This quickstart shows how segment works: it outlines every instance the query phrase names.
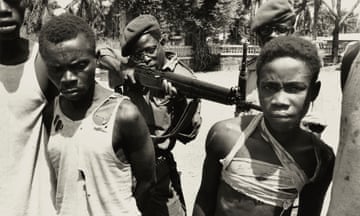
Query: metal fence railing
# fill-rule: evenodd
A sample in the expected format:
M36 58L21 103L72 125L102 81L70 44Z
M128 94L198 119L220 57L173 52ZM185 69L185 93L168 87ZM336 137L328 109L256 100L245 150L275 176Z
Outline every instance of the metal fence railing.
M209 46L210 50L210 53L215 54L217 54L221 56L232 56L237 57L242 56L243 52L243 50L242 45L218 45L214 44ZM173 45L169 45L164 47L166 48L164 49L175 52L179 57L188 59L192 57L193 51L191 46L179 45L175 46ZM332 49L331 45L327 45L319 47L319 51L323 57L331 57L331 53ZM247 52L248 56L255 56L259 55L260 51L260 47L256 45L248 45L248 50L247 48L248 54ZM120 49L120 43L117 41L105 41L107 42L102 42L99 44L104 44L108 46L116 49ZM339 56L344 50L344 46L339 46Z
M242 45L211 45L209 46L210 50L210 54L218 54L221 56L242 56L243 54L243 50ZM191 57L192 53L192 47L190 46L167 46L166 49L167 50L175 52L180 57ZM258 55L260 51L260 47L255 45L249 45L248 48L248 56L254 56Z
M218 54L221 56L242 56L243 54L243 50L242 45L211 45L209 46L210 50L210 53L214 54ZM176 53L180 57L191 57L193 52L191 46L166 46L166 48L165 49ZM260 51L260 47L256 45L249 45L247 51L248 56L255 56L259 55ZM321 48L320 49L320 53L322 53L322 55L327 57L331 56L331 52L332 50L331 46L325 46ZM342 51L343 53L343 48L339 46L339 55Z

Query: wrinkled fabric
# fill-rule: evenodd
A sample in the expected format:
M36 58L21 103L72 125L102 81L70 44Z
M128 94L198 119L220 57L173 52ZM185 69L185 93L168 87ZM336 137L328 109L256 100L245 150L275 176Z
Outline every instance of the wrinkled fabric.
M35 44L32 48L31 54L28 60L22 64L11 66L0 65L0 96L1 100L0 105L0 177L0 211L1 215L12 216L39 216L43 215L50 216L55 214L52 199L50 168L45 156L45 146L46 134L42 123L43 119L42 114L43 109L47 101L40 87L36 76L34 64L39 45Z
M114 152L112 143L113 129L116 113L121 102L124 97L118 98L119 96L111 95L83 120L73 121L64 115L60 109L57 97L55 101L54 117L48 148L49 156L57 177L56 200L56 208L58 215L64 216L68 215L70 216L79 215L83 216L90 215L126 215L133 216L140 215L135 199L132 192L132 178L131 167L126 158L122 149ZM99 117L96 112L102 105L111 100L117 100L113 107L112 113L110 119L100 124L94 122L94 117Z
M266 127L263 119L262 114L258 114L252 121L240 136L237 142L227 156L219 162L223 163L222 180L235 190L244 194L254 199L269 205L281 207L286 210L291 206L303 187L309 180L306 175L293 158L270 133ZM246 140L256 128L260 124L262 137L271 145L282 166L248 158L235 157L236 154L244 144Z

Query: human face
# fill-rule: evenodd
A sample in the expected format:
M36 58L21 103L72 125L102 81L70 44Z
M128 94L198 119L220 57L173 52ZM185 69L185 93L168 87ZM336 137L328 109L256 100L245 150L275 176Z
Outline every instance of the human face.
M95 52L85 36L83 34L79 34L76 38L72 39L56 44L48 42L45 50L42 54L48 69L48 74L49 78L54 84L65 99L72 100L78 100L89 94L95 83L94 79L96 66L96 61Z
M277 58L263 66L259 74L258 81L259 100L268 126L274 131L279 132L286 132L299 127L300 122L307 110L311 101L316 98L318 91L314 82L312 79L313 75L306 64L303 61L289 57L280 57L282 58Z
M267 25L260 27L257 33L259 37L261 47L262 46L266 45L264 44L266 43L272 39L281 36L286 36L292 34L294 30L293 27L292 20L287 21L282 23L271 23Z
M16 39L20 37L20 28L22 24L23 20L24 12L24 8L22 4L21 5L21 0L0 0L0 40L9 40Z
M154 69L161 69L163 66L165 62L165 54L163 49L162 46L158 40L154 38L151 34L143 34L138 40L135 45L135 51L134 53L130 55L130 58L135 64L148 67Z

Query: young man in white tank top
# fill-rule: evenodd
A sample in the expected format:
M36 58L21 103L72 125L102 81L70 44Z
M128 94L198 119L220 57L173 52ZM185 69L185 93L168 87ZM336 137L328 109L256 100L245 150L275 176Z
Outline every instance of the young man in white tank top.
M125 97L103 87L95 82L96 57L94 32L88 24L81 18L70 14L65 14L52 18L42 27L39 37L40 52L48 69L48 76L60 93L47 113L47 128L51 129L47 151L57 179L55 204L58 215L139 215L143 208L143 203L147 198L148 190L155 180L155 156L154 149L146 123L136 106ZM133 176L137 183L133 186Z
M27 215L36 216L43 215L50 216L55 214L51 196L51 183L49 166L45 158L44 144L45 134L42 125L43 118L42 113L47 101L52 99L48 86L47 77L44 69L40 63L37 55L38 47L36 43L32 43L28 40L20 37L20 28L24 18L25 2L18 0L0 0L0 114L0 214L10 216L22 216Z

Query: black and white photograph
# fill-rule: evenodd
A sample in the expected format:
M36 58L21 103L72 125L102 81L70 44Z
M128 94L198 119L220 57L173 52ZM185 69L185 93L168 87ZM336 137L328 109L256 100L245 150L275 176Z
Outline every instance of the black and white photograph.
M360 0L0 0L0 216L305 216L360 216L360 94L357 89L360 85Z

